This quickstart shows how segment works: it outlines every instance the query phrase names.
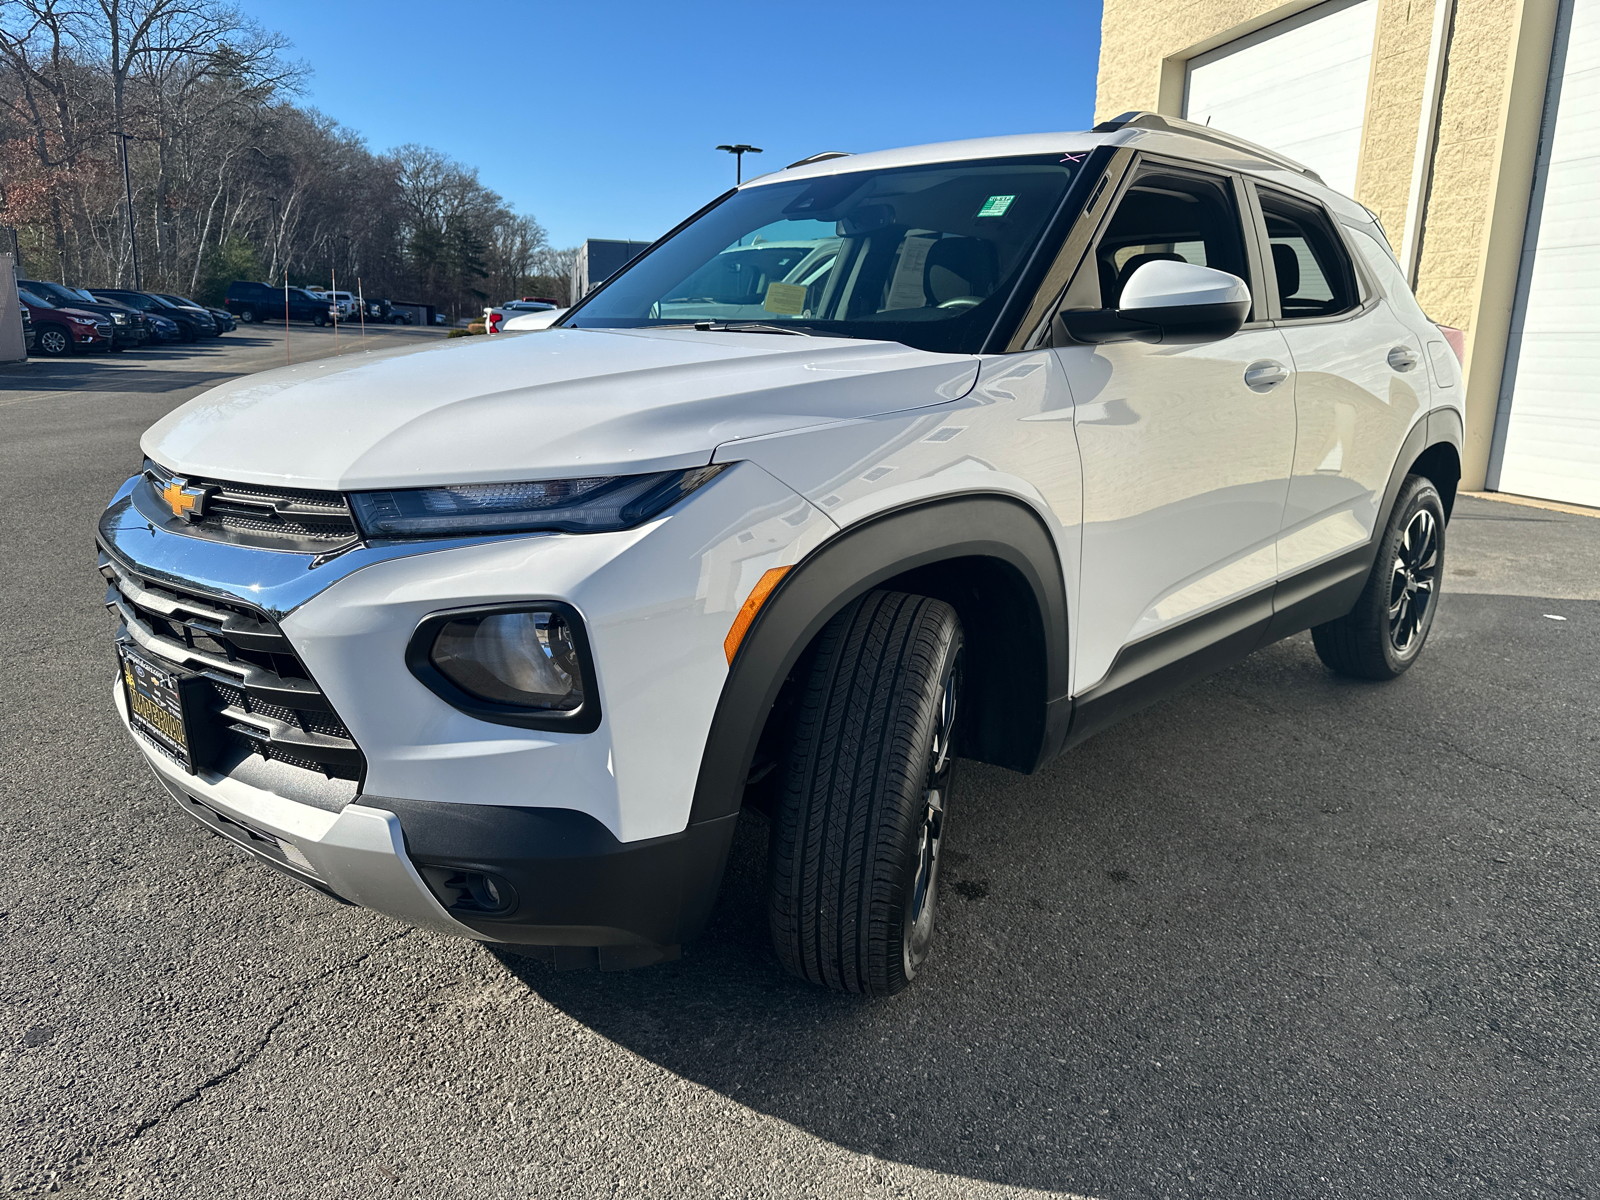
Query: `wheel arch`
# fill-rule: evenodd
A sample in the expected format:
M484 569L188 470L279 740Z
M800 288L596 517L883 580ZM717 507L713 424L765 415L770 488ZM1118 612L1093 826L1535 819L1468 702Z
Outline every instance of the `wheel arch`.
M1064 577L1056 543L1041 517L1022 501L993 493L948 498L896 510L845 529L794 566L763 606L731 664L704 749L689 822L719 818L740 809L753 760L771 721L781 720L779 697L820 630L851 601L875 588L890 587L946 600L961 616L967 644L963 701L965 712L981 714L964 735L962 754L1027 773L1049 757L1064 735L1069 712L1067 662L1067 604Z
M1451 515L1461 476L1461 451L1464 440L1464 426L1459 412L1452 408L1441 408L1429 413L1426 420L1427 435L1425 448L1415 455L1408 472L1425 476L1431 480L1440 493L1447 522Z

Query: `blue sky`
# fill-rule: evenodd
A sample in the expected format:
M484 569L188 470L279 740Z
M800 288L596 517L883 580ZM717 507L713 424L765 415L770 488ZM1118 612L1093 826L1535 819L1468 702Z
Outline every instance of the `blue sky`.
M243 6L264 26L287 35L312 72L302 99L364 136L376 152L407 142L427 143L478 169L483 182L546 226L555 245L573 245L588 237L651 239L733 183L734 159L713 149L719 143L746 141L766 151L745 159L747 178L825 149L864 150L1003 133L1082 129L1091 122L1100 22L1099 0L791 4L743 3L571 3L491 0L451 5L393 0L248 0Z

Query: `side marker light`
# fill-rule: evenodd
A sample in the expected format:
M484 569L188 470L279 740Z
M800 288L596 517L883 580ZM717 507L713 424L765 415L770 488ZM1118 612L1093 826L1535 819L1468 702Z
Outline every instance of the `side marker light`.
M757 582L739 611L724 641L724 650L730 666L750 626L767 599L792 567L785 566L768 569Z

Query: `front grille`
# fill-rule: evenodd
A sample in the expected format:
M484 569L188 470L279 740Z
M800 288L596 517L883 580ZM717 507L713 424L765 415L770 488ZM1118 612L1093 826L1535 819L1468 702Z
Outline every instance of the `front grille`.
M130 640L144 653L198 673L209 682L216 702L210 713L234 748L333 778L359 781L365 765L362 753L278 626L261 611L148 580L102 551L98 565L107 582L106 605L119 619L118 637Z
M203 514L198 520L169 521L173 530L193 536L257 547L321 554L353 542L360 536L348 504L342 493L299 488L271 487L183 476L189 486L206 490ZM175 474L147 459L144 472L144 483L153 493L144 499L160 513L163 504L159 493L174 480Z

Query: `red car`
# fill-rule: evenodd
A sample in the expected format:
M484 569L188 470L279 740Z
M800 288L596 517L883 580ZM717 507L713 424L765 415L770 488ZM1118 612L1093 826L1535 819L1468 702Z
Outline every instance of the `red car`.
M34 349L39 353L55 356L94 350L108 350L112 342L113 326L108 318L83 310L55 307L25 289L19 289L19 297L29 312L36 332Z

